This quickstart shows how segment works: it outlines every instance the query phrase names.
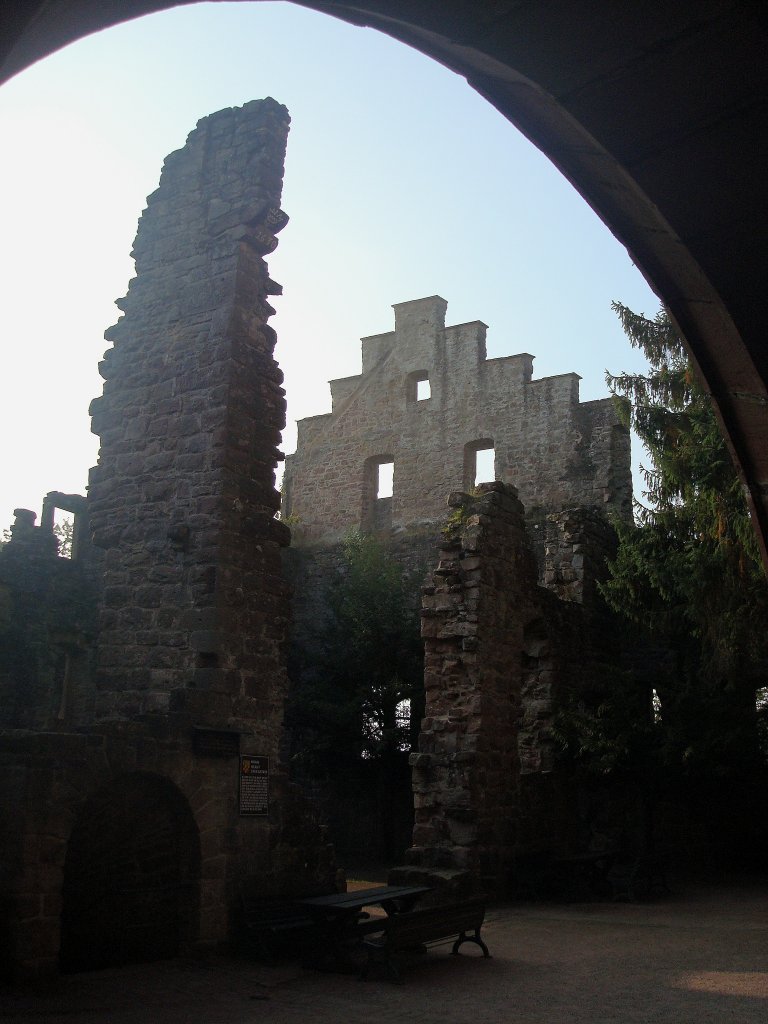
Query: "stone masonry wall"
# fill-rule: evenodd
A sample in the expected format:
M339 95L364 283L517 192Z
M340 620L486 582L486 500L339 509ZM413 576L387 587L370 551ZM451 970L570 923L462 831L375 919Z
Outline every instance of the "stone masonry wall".
M455 522L442 545L432 584L424 588L422 627L425 644L426 709L417 753L411 755L414 772L415 823L410 862L426 869L469 871L490 892L497 892L514 843L514 816L520 767L517 741L521 676L520 652L526 623L537 615L530 598L536 577L534 561L526 545L522 506L512 492L499 484L481 485L482 497L473 502L464 495L451 496Z
M126 786L140 784L149 792L173 792L179 811L170 818L173 829L192 831L198 862L190 867L175 898L187 903L194 916L178 935L177 953L220 947L232 938L239 889L249 882L262 895L301 895L309 889L330 892L335 868L331 850L322 842L294 787L278 774L270 778L269 817L264 819L237 818L238 757L204 756L193 746L188 719L156 715L148 721L110 723L98 731L59 733L12 730L0 733L0 860L0 978L39 979L57 972L61 948L63 916L89 924L114 907L110 930L112 943L129 934L136 924L132 917L147 899L167 900L174 897L162 876L157 879L155 848L132 851L119 832L132 824L118 821L115 835L103 828L98 843L110 853L105 862L95 863L92 882L72 892L72 838L83 826L90 827L95 806L116 805ZM123 862L133 851L147 873L138 891L134 881L121 890ZM152 959L150 946L145 946L143 959ZM159 905L152 913L159 925L161 914Z
M97 716L121 719L145 711L194 706L202 720L255 722L261 749L275 751L285 688L283 646L288 617L288 595L280 574L280 548L288 533L272 516L279 505L273 477L285 414L282 374L272 356L276 336L266 322L273 311L267 298L281 289L270 280L264 257L278 244L275 235L288 220L279 208L288 120L286 109L269 98L201 119L184 148L167 157L158 190L148 199L135 242L136 275L120 305L125 314L105 335L114 345L99 366L105 380L103 396L92 403L93 429L102 439L98 466L91 472L89 498L94 542L105 550L105 579L97 685Z
M524 510L513 489L499 482L480 485L477 495L454 493L448 501L452 508L433 581L423 589L422 632L425 643L426 706L418 752L411 755L415 809L413 845L406 856L409 865L391 872L393 882L428 876L433 884L458 890L471 885L490 893L505 893L517 854L530 848L568 851L570 838L578 831L574 807L568 808L562 779L552 782L555 763L551 725L563 689L582 686L596 660L606 655L607 644L588 575L597 569L610 532L592 510L572 510L551 517L548 572L567 579L570 591L560 594L538 584L536 564L524 521ZM541 798L553 801L549 814Z
M52 529L34 525L35 512L17 508L10 541L0 548L0 727L51 731L75 728L91 724L93 713L92 663L97 631L98 576L89 545L82 543L74 558L57 557L58 543Z
M545 558L542 584L556 594L560 600L578 603L599 614L605 606L599 597L598 583L606 574L605 564L607 559L615 557L617 544L616 533L603 516L591 509L564 509L547 517L545 532Z
M395 305L395 332L362 339L362 375L331 381L332 413L300 420L296 453L286 459L283 510L297 519L307 540L328 541L344 534L350 527L380 528L384 520L395 530L442 519L445 497L451 490L472 488L475 450L495 446L495 478L515 485L529 516L570 507L591 507L626 518L631 514L630 435L619 422L611 400L580 403L576 373L532 380L533 357L526 353L495 359L486 358L486 326L480 322L445 327L446 300L434 296ZM394 461L394 497L376 500L377 464ZM419 382L429 381L430 397L419 400Z

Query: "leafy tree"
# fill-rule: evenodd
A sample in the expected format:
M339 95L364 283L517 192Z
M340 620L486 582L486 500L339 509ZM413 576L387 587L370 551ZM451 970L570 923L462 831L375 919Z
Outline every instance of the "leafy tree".
M72 545L74 530L74 524L73 520L66 519L59 523L55 523L53 527L53 532L59 542L59 546L58 553L60 557L71 558L72 554Z
M632 345L644 352L650 366L646 374L605 375L626 424L633 427L651 457L651 465L643 469L645 501L636 503L636 525L618 524L619 548L602 591L610 606L642 627L672 656L658 661L654 685L661 703L667 761L700 772L726 773L755 763L758 749L755 704L756 689L764 685L768 656L765 627L768 594L742 486L731 461L709 399L697 381L679 336L663 308L652 321L616 303L612 304Z
M343 566L326 594L328 616L317 649L304 657L288 710L288 721L302 742L297 758L303 769L316 774L364 758L386 763L396 754L410 748L414 731L418 728L423 702L423 656L417 607L417 580L405 573L376 537L353 531L345 541Z
M658 727L660 716L654 714L653 697L633 673L614 666L593 668L589 687L577 684L565 689L552 728L554 740L576 765L597 776L627 776L640 772L646 782L655 784L657 771L663 759L661 731Z
M417 574L405 572L376 537L354 531L346 540L342 567L325 594L326 619L297 662L295 648L291 674L295 686L288 703L287 720L292 737L293 764L300 774L330 784L330 793L340 793L348 785L363 785L377 816L377 829L368 838L368 855L390 861L402 847L402 802L408 788L407 754L414 742L423 712L423 652L419 628ZM343 843L349 839L341 834L334 841Z

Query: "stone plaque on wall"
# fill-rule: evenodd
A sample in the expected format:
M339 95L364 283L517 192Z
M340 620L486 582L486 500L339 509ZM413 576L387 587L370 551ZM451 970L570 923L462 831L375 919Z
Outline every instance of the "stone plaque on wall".
M240 760L239 789L239 812L241 816L267 816L269 807L269 760L267 756L249 755L241 755Z

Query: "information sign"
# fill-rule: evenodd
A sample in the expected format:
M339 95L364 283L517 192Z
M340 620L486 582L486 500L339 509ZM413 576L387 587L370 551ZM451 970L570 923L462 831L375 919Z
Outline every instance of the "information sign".
M267 756L251 755L240 755L239 793L240 816L267 816L269 808L269 760Z

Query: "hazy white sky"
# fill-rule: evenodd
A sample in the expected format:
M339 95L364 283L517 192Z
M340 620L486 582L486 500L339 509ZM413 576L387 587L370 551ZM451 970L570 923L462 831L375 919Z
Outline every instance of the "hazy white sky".
M200 116L271 94L292 112L283 204L291 218L270 261L271 276L285 287L272 323L279 335L277 356L286 375L289 409L284 449L294 450L296 419L331 409L327 380L360 372L360 337L393 328L392 303L438 293L448 301L448 324L481 319L489 325L488 355L532 352L535 377L572 371L582 374L582 400L605 396L604 370L631 370L643 364L629 348L610 308L612 298L651 315L659 304L618 242L549 162L457 75L387 37L284 3L204 3L154 15L82 40L23 73L0 89L3 160L0 166L0 319L5 337L0 394L0 429L4 456L0 484L0 527L10 523L14 506L39 509L46 491L83 492L98 448L88 417L88 402L102 391L96 365L106 347L102 332L118 318L114 300L124 295L133 270L130 250L145 197L156 187L164 156L182 145Z

